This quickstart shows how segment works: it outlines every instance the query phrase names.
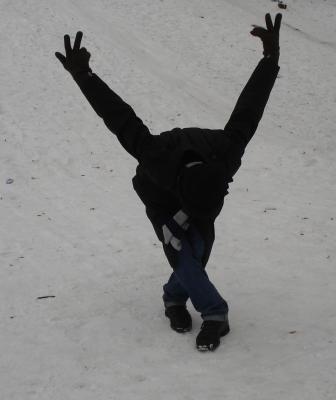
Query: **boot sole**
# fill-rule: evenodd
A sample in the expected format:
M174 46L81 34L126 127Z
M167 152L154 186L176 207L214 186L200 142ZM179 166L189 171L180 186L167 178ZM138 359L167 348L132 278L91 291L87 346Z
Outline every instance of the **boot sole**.
M191 326L186 328L182 328L174 327L171 326L171 329L179 333L185 333L191 331L192 327Z

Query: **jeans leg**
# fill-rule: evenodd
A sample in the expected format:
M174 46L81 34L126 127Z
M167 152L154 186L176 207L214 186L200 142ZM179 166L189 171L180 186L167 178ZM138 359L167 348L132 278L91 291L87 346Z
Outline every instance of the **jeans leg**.
M161 211L148 208L146 208L146 213L152 224L159 240L162 242L164 252L170 265L174 271L167 283L163 286L164 292L163 299L166 304L185 304L189 297L196 310L201 313L203 319L212 319L219 320L224 319L228 311L228 305L211 282L205 270L212 248L215 237L214 222L205 220L193 220L185 235L185 239L188 243L183 244L185 248L189 248L190 252L183 252L183 256L170 245L165 245L163 241L162 226L158 223Z
M170 277L168 281L164 286L163 284L163 299L165 307L168 307L174 305L185 305L189 297L188 293L187 292L181 285L179 281L175 272L173 272Z
M179 252L174 249L170 246L166 246L165 252L169 254L169 258L175 262L174 272L179 284L188 294L193 305L196 310L201 313L201 317L204 319L224 320L228 311L228 306L226 302L221 296L209 278L202 264L202 257L205 249L204 242L197 228L191 224L186 234L182 239L182 245L183 251Z

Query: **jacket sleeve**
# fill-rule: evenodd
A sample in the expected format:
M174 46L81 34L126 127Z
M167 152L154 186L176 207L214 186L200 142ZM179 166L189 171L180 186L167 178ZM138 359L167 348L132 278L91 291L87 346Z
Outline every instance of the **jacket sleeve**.
M74 79L80 88L82 92L94 110L103 120L105 124L112 133L116 135L119 141L126 151L138 160L140 159L142 151L146 146L152 140L153 136L149 131L140 118L138 118L133 109L120 98L115 92L110 89L106 83L95 74L90 72L77 75Z
M239 140L244 147L249 142L254 134L261 119L266 105L280 68L272 59L264 57L258 64L240 95L233 111L224 129L224 133L226 137L230 137L234 141Z

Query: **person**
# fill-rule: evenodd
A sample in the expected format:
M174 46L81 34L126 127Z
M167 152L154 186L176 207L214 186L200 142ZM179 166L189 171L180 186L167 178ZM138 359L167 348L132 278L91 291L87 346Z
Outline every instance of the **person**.
M189 299L203 320L200 331L196 338L196 348L201 351L215 350L220 345L220 338L230 331L228 316L228 304L210 280L205 268L209 258L215 238L214 223L224 204L224 198L228 193L228 185L239 168L246 147L256 131L279 71L279 34L282 15L277 13L273 24L270 14L265 14L266 28L254 25L251 34L261 39L263 46L263 55L244 88L224 129L176 128L153 136L129 104L125 103L89 66L90 53L81 44L83 33L78 30L72 49L69 35L64 35L65 56L57 51L55 55L71 75L90 104L109 130L116 135L123 148L138 161L135 175L132 179L133 187L145 206L145 210L158 238L162 244L164 253L172 269L169 279L163 286L163 300L165 315L169 318L171 328L178 332L191 331L192 321L185 302Z

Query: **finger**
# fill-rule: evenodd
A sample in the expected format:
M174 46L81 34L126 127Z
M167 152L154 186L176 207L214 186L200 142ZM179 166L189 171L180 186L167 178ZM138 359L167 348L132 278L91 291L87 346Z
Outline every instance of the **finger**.
M279 32L282 18L282 14L280 13L278 13L275 18L274 29L275 31Z
M261 31L268 32L267 29L264 28L264 27L257 25L250 25L254 27L253 32L256 28L259 32L259 30Z
M266 25L268 30L271 31L274 29L273 26L272 20L270 15L268 12L265 16Z
M257 36L261 38L265 36L268 32L265 28L260 27L256 27L250 32L253 36Z
M76 35L76 36L73 49L74 50L78 51L80 48L80 46L83 34L81 31L78 31Z
M87 50L85 47L82 47L80 50L81 54L83 54L85 56L91 55Z
M83 59L89 60L91 56L91 55L87 50L86 48L82 47L80 50L80 54L83 54L81 55L85 58Z
M56 52L55 55L63 65L64 65L64 64L66 60L65 56L58 52Z
M66 57L68 57L71 53L72 52L70 39L69 35L65 34L67 35L64 35L64 44L66 53Z

